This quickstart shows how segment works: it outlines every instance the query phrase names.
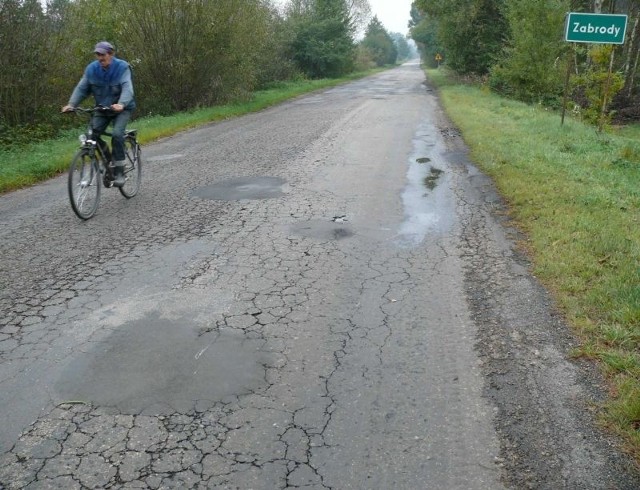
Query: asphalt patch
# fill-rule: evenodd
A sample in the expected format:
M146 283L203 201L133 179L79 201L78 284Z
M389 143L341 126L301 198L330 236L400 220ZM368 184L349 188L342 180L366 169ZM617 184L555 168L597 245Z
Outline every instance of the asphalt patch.
M145 413L151 410L156 413L171 413L175 410L188 410L201 400L217 402L229 396L247 394L265 385L265 366L269 365L272 354L261 350L265 342L255 339L247 339L243 334L232 330L203 334L187 319L164 319L153 313L147 317L124 324L103 341L93 343L93 348L77 355L65 369L55 386L60 402L80 401L94 405L116 407L123 413L134 414Z
M276 198L280 197L284 195L283 187L286 183L285 179L274 177L240 177L226 180L215 184L197 189L193 192L193 196L205 199L226 201L247 200L260 200Z

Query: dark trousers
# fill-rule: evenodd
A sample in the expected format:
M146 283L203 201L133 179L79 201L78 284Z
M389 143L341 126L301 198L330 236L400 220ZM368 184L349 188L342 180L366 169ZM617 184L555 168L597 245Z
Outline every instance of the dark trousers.
M92 121L92 127L94 134L102 148L104 149L106 144L100 138L110 123L113 123L112 136L112 159L115 161L121 161L125 160L124 141L125 128L131 117L131 111L125 110L121 112L107 115L98 113L94 113Z

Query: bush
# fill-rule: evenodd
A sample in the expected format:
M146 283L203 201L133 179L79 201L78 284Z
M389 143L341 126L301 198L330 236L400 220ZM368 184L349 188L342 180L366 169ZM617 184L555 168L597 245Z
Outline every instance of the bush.
M581 114L584 121L598 126L601 131L604 126L610 125L615 113L607 110L608 106L624 85L624 79L620 73L609 73L610 60L614 48L609 45L600 45L590 48L589 53L591 63L587 71L583 74L573 79L572 84L577 88L577 92L583 95L575 100L582 107Z
M498 62L490 69L490 85L500 93L527 102L557 104L562 95L564 74L566 70L566 58L563 54L566 50L566 44L561 39L563 19L567 6L565 0L540 0L533 2L529 0L513 0L505 7L505 16L509 26L510 34L507 46L503 50ZM530 22L531 18L536 18L537 22Z

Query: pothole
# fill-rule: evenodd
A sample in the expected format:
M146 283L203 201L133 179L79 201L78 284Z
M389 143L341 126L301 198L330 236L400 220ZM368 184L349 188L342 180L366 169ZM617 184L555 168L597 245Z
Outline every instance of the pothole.
M228 201L243 200L257 200L277 198L283 196L284 192L283 188L287 180L276 177L241 177L226 180L215 184L197 189L193 193L194 196L204 199Z
M460 131L456 128L441 128L440 131L442 135L445 139L449 139L449 140L461 137L461 135Z
M335 216L330 220L312 220L295 224L290 227L290 232L293 234L324 241L339 240L354 236L354 232L348 224L346 215Z
M332 221L336 223L343 223L347 221L348 221L346 215L339 215L333 217Z
M434 190L437 185L438 181L440 177L443 172L443 170L434 167L430 167L430 172L424 179L424 185L430 190Z

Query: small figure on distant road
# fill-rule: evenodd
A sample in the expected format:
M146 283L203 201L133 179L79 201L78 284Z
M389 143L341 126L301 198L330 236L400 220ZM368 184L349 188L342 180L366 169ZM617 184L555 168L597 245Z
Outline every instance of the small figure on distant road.
M100 135L105 131L109 124L113 122L112 139L112 156L114 163L114 186L121 187L125 184L124 171L125 158L124 137L126 126L135 107L134 91L130 66L127 62L116 57L113 45L105 40L96 44L94 50L96 60L87 65L83 76L75 88L66 106L62 107L62 112L73 111L88 95L93 95L97 106L109 107L113 112L95 112L92 121L93 132L103 150L108 150L106 143L100 139Z

